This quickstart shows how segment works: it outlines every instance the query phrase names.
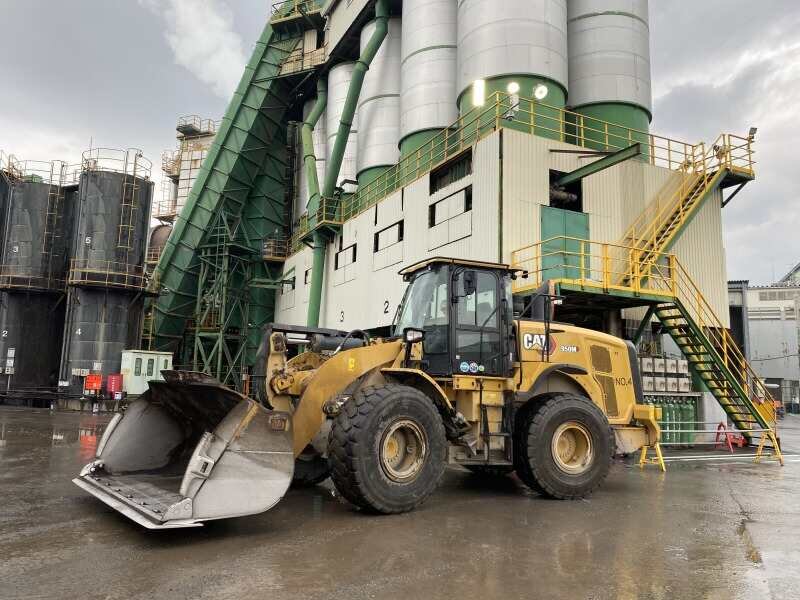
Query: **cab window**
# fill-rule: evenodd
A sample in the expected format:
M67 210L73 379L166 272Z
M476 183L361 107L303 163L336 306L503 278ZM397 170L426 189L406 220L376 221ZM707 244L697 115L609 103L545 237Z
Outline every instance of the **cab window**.
M456 309L457 319L453 368L455 373L474 375L495 375L502 374L504 361L500 331L499 284L496 274L489 272L462 270L457 276L455 282L455 293L458 301ZM468 279L473 281L469 284L465 284Z

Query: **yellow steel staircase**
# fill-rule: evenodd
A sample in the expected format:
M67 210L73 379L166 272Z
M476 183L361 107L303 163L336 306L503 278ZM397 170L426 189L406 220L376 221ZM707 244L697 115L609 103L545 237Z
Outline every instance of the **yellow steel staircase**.
M656 315L684 353L693 370L703 381L736 426L749 438L760 438L764 430L774 430L776 419L775 407L765 386L747 361L726 327L716 315L696 284L675 256L653 251L641 252L639 248L570 238L553 238L512 252L512 265L527 272L528 277L515 280L514 293L523 294L535 290L546 280L553 282L566 303L577 307L601 295L613 299L619 307L652 306Z
M735 185L742 186L754 178L752 137L745 138L729 134L723 134L709 147L702 143L684 149L685 158L678 167L679 175L669 181L657 196L631 224L620 241L620 245L633 247L631 261L644 265L652 264L658 257L659 253L667 252L710 194L718 188Z

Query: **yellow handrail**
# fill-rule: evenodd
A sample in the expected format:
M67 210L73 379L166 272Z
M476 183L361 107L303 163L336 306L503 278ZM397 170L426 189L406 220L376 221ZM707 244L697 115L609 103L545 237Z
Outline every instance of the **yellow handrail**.
M693 212L694 200L701 198L715 185L726 169L749 176L754 175L752 139L723 133L708 149L704 143L696 144L679 170L683 175L673 191L674 182L669 182L658 196L640 213L623 235L622 242L630 244L644 251L661 250ZM668 227L675 220L677 226L668 232ZM668 200L662 201L666 191L670 193Z
M749 364L725 325L721 321L689 274L674 255L654 252L652 261L642 259L638 248L628 245L595 242L577 238L559 236L512 251L512 265L528 273L527 279L517 279L514 283L514 293L530 291L539 287L545 279L591 291L606 293L619 293L643 297L644 301L678 302L690 318L702 331L725 366L729 370L764 420L774 424L776 416L775 407L770 401L771 396L761 380Z
M389 168L372 182L359 188L355 194L343 196L338 214L342 222L355 217L391 194L429 173L438 166L456 158L470 148L477 142L498 129L511 127L517 130L597 150L610 151L622 150L637 142L646 148L645 160L650 164L686 174L704 172L713 165L725 164L738 172L752 173L752 153L751 140L728 134L722 134L708 152L704 144L692 144L590 117L532 99L514 97L502 92L495 92L484 105L473 108L397 164ZM650 223L654 218L641 218L636 222ZM301 231L296 237L302 238L309 231ZM292 244L293 253L302 246ZM666 205L658 214L663 214L668 209ZM314 226L314 218L308 221Z

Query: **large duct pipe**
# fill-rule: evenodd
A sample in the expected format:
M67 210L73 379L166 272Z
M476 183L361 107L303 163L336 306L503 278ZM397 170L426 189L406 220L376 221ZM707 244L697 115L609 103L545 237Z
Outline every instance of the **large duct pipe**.
M337 133L333 150L328 164L322 191L322 198L332 198L335 188L365 75L370 65L388 32L389 0L377 0L376 9L375 28L371 38L363 50L356 64ZM319 323L326 248L326 239L316 230L313 236L313 249L312 272L307 323L311 327L317 327ZM310 201L309 212L312 205Z
M354 68L350 86L337 133L333 151L331 155L322 191L323 197L328 198L333 196L334 191L357 105L365 76L370 64L376 55L388 32L389 0L377 0L376 9L375 28L371 38L364 48Z
M312 210L316 212L320 204L320 192L313 136L314 129L325 110L327 103L327 83L322 77L317 80L317 96L313 107L302 125L301 134L306 185L308 189L308 212L312 215Z

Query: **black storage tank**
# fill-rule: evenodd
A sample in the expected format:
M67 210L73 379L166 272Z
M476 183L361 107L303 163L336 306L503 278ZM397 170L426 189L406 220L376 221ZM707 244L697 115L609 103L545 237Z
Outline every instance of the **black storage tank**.
M43 399L46 393L57 391L59 358L64 318L64 289L73 213L72 197L66 179L66 167L62 162L16 161L13 168L1 177L6 192L2 207L2 237L0 244L0 392L12 398Z
M120 373L121 350L138 347L146 280L144 267L148 240L150 207L154 186L150 179L150 162L136 149L122 150L96 149L83 154L79 188L79 198L74 230L74 241L67 282L68 291L60 378L71 394L82 394L87 374L101 374L104 382L109 374Z

